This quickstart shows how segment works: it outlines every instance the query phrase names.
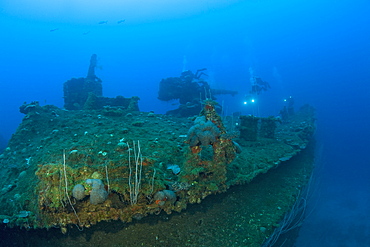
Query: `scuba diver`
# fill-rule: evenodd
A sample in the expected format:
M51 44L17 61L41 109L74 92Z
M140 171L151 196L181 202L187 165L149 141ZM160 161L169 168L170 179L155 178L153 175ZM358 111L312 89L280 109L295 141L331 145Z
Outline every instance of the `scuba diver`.
M253 76L255 77L251 78L252 86L252 91L251 89L250 94L254 94L259 95L262 91L266 91L271 88L271 87L268 82L264 81L259 77Z
M258 95L259 95L264 91L266 91L271 88L270 84L268 82L264 81L259 77L254 76L250 78L251 84L251 89L249 92L249 94L245 96L245 99L244 104L246 104L249 102L253 103L255 101L255 97Z
M271 88L270 84L267 82L262 80L260 77L254 76L253 76L252 72L253 72L250 68L251 74L250 80L251 84L251 90L250 90L248 95L245 96L244 105L252 104L253 115L259 115L259 106L258 104L254 104L258 101L258 96L264 91L266 91Z
M287 102L287 111L289 115L294 115L294 98L292 96L288 96L290 97L286 99L283 101Z
M287 122L289 117L290 116L294 115L294 100L292 96L287 97L289 98L284 99L284 102L286 102L286 106L285 104L282 110L280 110L280 113L279 113L283 122Z

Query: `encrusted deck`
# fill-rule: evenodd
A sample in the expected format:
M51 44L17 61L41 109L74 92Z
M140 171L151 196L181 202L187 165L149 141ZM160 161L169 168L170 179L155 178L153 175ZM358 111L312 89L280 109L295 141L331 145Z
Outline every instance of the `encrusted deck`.
M0 157L1 194L0 213L1 221L11 227L40 228L60 227L64 233L68 226L88 227L100 221L119 220L129 223L133 219L140 219L149 214L158 214L162 211L169 213L173 211L181 212L191 203L199 203L209 195L227 191L230 186L250 182L259 174L264 173L295 156L307 146L315 129L314 109L306 105L284 124L278 123L273 138L258 137L256 141L245 141L228 132L213 107L212 102L206 102L204 109L200 115L204 117L203 122L209 121L206 129L198 128L201 133L188 132L195 124L192 119L184 119L144 112L124 112L115 108L107 108L97 111L66 111L53 106L37 107L27 114L9 143L8 147ZM189 141L188 134L199 135L199 141ZM82 185L82 195L78 196L74 189L76 185ZM278 221L284 210L272 220ZM90 200L98 195L101 200ZM92 179L103 186L94 185ZM210 128L219 129L212 132Z

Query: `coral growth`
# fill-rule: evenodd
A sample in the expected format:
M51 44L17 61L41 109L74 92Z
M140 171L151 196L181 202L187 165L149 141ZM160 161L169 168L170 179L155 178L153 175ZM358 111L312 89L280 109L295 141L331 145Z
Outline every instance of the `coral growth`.
M103 203L107 198L108 194L109 193L105 190L104 185L101 179L87 179L86 182L86 184L91 185L92 189L90 193L90 203L96 205L100 203Z
M171 205L173 205L176 201L176 195L174 191L168 190L161 190L163 191L158 191L154 196L155 203L159 205L160 206L164 206L166 203L167 202Z
M226 175L227 171L227 165L233 161L236 156L236 149L232 140L228 138L232 135L228 135L220 117L217 113L215 107L217 103L211 100L206 100L204 103L204 107L199 117L196 118L194 126L189 131L188 137L189 149L186 163L184 166L184 171L180 174L182 182L193 184L195 180L197 186L192 186L189 193L192 195L198 195L200 194L204 197L212 193L215 193L226 190L225 184L227 179ZM199 202L200 198L192 198L191 195L190 202Z
M85 193L85 189L83 185L79 184L78 184L76 185L75 185L72 191L72 193L73 197L77 199L78 200L82 200L86 196Z
M198 116L194 122L196 124L192 127L191 127L188 133L188 139L190 146L191 147L199 145L205 146L212 145L216 140L219 136L221 132L220 131L215 124L208 120L207 121L205 116Z

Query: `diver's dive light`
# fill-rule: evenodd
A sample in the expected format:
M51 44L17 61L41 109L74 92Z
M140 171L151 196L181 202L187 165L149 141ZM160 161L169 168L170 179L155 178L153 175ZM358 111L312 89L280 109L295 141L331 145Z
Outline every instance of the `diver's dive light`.
M245 105L247 105L249 103L255 103L255 99L254 98L250 96L246 96L246 100L242 103Z

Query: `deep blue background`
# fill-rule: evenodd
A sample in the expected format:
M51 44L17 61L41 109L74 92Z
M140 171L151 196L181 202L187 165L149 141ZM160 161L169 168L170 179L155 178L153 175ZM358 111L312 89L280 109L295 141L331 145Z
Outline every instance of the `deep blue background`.
M211 86L240 91L236 97L226 96L220 97L228 112L241 111L245 114L251 113L251 107L242 104L249 87L250 67L254 73L270 83L273 89L262 94L257 102L261 116L276 115L283 104L283 99L290 95L294 96L297 107L309 102L317 109L318 170L319 192L315 198L316 209L303 226L297 246L370 246L367 236L370 236L370 163L369 152L370 129L368 123L370 116L370 2L365 0L344 1L264 1L238 1L223 7L211 7L177 16L135 19L120 17L126 22L119 24L115 23L120 19L117 15L105 17L73 13L64 17L22 15L5 4L0 6L0 26L1 30L0 47L0 144L3 148L6 142L15 131L23 116L17 109L22 103L37 100L43 105L50 103L63 108L62 90L63 82L73 77L85 77L91 54L97 53L101 68L95 72L103 81L103 94L110 97L121 95L126 97L140 96L140 110L161 113L174 108L171 104L156 99L160 79L172 76L179 76L184 67L192 70L207 67ZM75 21L72 17L80 14L81 18ZM97 23L108 19L107 25ZM54 32L48 31L57 28Z

